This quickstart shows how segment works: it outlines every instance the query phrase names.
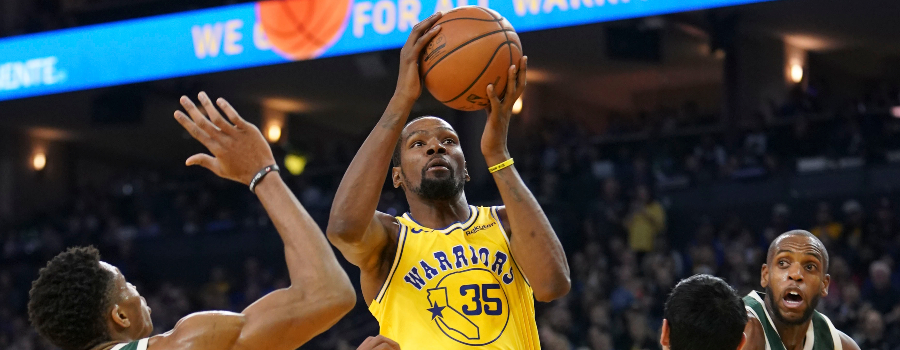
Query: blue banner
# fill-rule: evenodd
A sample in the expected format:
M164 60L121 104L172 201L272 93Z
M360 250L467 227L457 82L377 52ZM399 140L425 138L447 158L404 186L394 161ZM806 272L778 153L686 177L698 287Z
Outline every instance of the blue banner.
M402 46L412 26L432 13L467 5L479 5L499 11L520 32L684 11L768 1L763 0L406 0L289 0L257 2L29 35L0 39L0 101L42 95L310 59L396 48Z

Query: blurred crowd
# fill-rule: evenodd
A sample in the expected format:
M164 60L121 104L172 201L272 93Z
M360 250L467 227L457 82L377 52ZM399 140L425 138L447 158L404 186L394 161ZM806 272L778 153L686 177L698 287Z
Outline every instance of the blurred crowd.
M521 128L534 142L513 150L519 171L540 202L568 253L573 290L559 301L536 305L542 346L550 350L593 349L657 349L665 299L677 280L700 272L721 276L743 294L759 288L760 267L771 239L789 229L808 229L822 239L831 253L831 287L818 306L839 328L858 341L862 349L900 349L900 208L896 194L884 193L872 198L832 198L811 203L773 204L768 222L744 216L740 210L721 218L696 213L697 222L673 221L669 191L697 189L724 181L749 181L798 172L803 159L859 159L858 167L889 162L898 130L888 107L900 101L877 103L863 100L851 110L824 117L804 109L779 109L775 120L764 117L734 131L716 131L697 134L656 131L634 141L606 142L573 123L549 122ZM104 259L118 266L148 299L157 333L170 329L180 317L198 310L218 309L238 311L268 292L289 284L284 266L275 259L247 254L228 264L206 261L188 262L204 270L202 279L168 279L136 256L145 244L181 238L252 235L274 237L274 230L259 202L243 187L212 176L199 168L179 171L142 170L124 174L102 188L82 187L63 208L49 209L40 216L0 225L0 348L12 350L53 349L31 331L26 314L27 292L38 268L67 246L92 244L100 248ZM325 228L333 194L356 145L331 147L326 156L312 157L305 175L284 177L317 222ZM316 349L353 349L367 336L377 332L377 325L360 298L357 308L339 324L303 348ZM466 189L472 204L489 205L500 201L490 181L472 181ZM378 209L395 215L407 210L402 192L386 187ZM359 277L355 267L345 264L353 280Z

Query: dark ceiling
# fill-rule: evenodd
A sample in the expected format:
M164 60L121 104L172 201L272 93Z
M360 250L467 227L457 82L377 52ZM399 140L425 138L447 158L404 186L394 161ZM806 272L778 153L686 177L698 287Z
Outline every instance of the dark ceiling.
M230 99L250 120L259 120L259 104L266 99L280 98L294 102L302 110L290 123L305 123L347 134L361 134L373 125L393 92L398 62L398 50L301 62L138 84L132 86L107 88L19 100L0 102L0 128L14 130L53 140L68 140L98 151L160 161L184 157L185 149L196 150L196 144L188 139L172 118L179 96L203 90ZM721 84L721 60L710 54L705 21L708 11L663 16L664 38L662 63L639 63L614 61L606 57L603 49L605 26L634 23L640 20L556 29L522 34L522 42L530 64L529 85L554 94L568 96L573 103L627 112L636 108L631 96L640 92L689 86ZM891 0L844 1L822 0L785 0L712 11L739 14L742 31L748 34L780 37L798 46L821 52L862 50L877 55L893 55L900 51L900 5ZM99 125L92 121L93 101L104 94L116 100L122 92L144 96L142 105L133 108L139 115L140 122L120 125ZM420 100L416 113L450 113L429 96ZM125 104L124 111L133 109Z

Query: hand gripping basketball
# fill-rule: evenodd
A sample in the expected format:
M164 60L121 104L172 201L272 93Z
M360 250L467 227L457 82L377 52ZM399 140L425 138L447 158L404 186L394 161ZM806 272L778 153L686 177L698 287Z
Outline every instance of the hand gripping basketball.
M418 59L426 45L441 31L440 25L432 27L443 15L439 12L432 15L426 19L415 25L401 51L400 70L395 95L410 102L414 102L421 95L422 87L418 64Z
M210 170L218 176L248 185L255 174L264 167L275 164L274 157L270 148L258 128L244 120L228 102L220 97L216 102L228 118L227 122L204 92L200 92L198 98L207 114L208 120L188 96L182 96L180 102L190 116L180 111L174 112L175 119L197 140L212 152L213 156L205 154L196 154L186 159L186 166L199 165Z
M490 100L490 105L487 110L488 117L481 143L482 152L489 166L508 160L507 140L508 128L512 113L512 108L515 102L522 94L527 84L527 56L523 56L519 61L519 69L514 65L509 68L507 87L502 101L498 95L492 83L487 86L487 94Z

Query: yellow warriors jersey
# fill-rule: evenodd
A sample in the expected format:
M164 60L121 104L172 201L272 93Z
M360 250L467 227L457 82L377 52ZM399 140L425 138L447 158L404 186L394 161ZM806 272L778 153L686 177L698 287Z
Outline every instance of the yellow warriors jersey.
M470 214L466 222L458 222L442 229L427 228L419 224L407 213L397 218L401 226L396 255L388 277L369 309L380 324L380 334L397 341L403 349L508 349L525 350L540 349L534 311L534 302L532 289L511 255L508 237L499 221L496 207L470 207Z

